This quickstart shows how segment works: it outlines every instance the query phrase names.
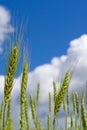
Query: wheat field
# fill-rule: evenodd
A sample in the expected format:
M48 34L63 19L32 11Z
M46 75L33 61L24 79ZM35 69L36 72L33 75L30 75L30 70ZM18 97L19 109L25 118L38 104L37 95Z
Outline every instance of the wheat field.
M19 124L20 130L87 130L87 121L86 106L85 102L87 101L87 91L85 93L83 90L81 98L79 97L77 92L72 92L72 94L70 96L69 87L72 77L72 71L69 69L66 73L64 78L61 84L60 89L57 89L57 84L54 80L53 83L53 94L52 96L50 92L48 93L49 103L48 101L49 110L47 118L47 123L46 128L44 125L42 121L38 115L37 111L38 107L38 104L40 100L40 81L37 85L36 98L34 97L32 93L30 93L29 98L28 98L26 94L28 79L29 67L28 58L25 58L23 62L21 85L20 94L20 119ZM1 104L0 105L0 130L16 130L16 129L14 125L14 120L13 120L11 115L12 99L11 93L14 86L14 81L16 74L18 70L19 58L21 54L20 53L20 48L18 44L14 44L12 47L11 53L9 58L7 72L5 76L4 93L3 92L4 97ZM64 115L64 120L65 120L62 128L59 128L57 121L59 120L59 112L61 109L61 107L63 107ZM31 111L33 123L35 125L32 127L30 122L29 111ZM21 42L21 40L18 40L18 42ZM71 106L72 103L73 108ZM86 89L87 90L87 86Z

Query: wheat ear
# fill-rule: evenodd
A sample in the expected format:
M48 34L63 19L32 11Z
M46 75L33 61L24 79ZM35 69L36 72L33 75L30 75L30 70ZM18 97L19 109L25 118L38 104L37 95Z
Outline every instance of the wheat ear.
M69 116L70 113L70 96L69 89L68 87L66 96L67 100L67 110Z
M25 130L25 104L26 96L26 92L28 77L28 65L25 61L24 63L23 70L22 78L21 89L20 102L20 130Z
M67 72L64 79L62 86L56 98L55 104L54 111L55 116L57 116L59 111L64 98L66 92L68 88L70 80L70 74L71 76L70 72Z
M54 103L56 101L57 91L56 83L57 82L53 81L53 85L54 95Z
M84 93L82 93L81 104L81 116L82 120L83 128L85 130L87 129L87 118L85 106L84 101Z
M37 94L36 98L37 104L39 102L40 94L40 83L38 81L37 90Z
M26 130L29 130L30 128L30 124L29 119L28 115L29 117L28 105L28 99L26 97L25 102L25 113L26 125Z
M73 109L75 117L77 115L77 111L76 104L75 92L73 92L72 95Z
M3 127L2 128L3 130L5 123L5 115L6 107L8 100L10 97L13 86L13 84L15 76L17 69L18 62L19 56L19 49L17 45L13 46L11 54L8 68L7 75L6 74L5 79L4 94L4 99L3 100L4 104L2 112L3 113L2 120Z
M5 103L6 103L10 96L12 90L14 79L16 73L18 62L19 53L19 49L18 49L17 45L15 45L12 50L12 53L10 58L10 62L8 68L7 77L6 75L5 81L4 94L4 99Z
M53 125L55 125L55 122L60 109L62 103L64 99L64 97L67 91L69 84L71 76L71 74L69 70L66 74L63 82L60 90L56 98L54 109L54 116Z
M78 119L79 115L79 104L78 93L77 92L75 93L76 105L77 117Z

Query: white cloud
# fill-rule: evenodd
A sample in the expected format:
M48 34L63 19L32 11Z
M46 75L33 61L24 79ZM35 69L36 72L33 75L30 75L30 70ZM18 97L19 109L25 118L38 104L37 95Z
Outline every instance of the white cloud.
M13 31L13 28L10 23L11 20L10 13L5 7L1 6L0 7L0 53L3 51L2 46L3 43L7 37L7 34Z
M70 93L73 90L77 90L81 95L82 90L85 89L86 84L87 80L87 34L83 35L77 39L73 40L70 42L70 46L67 50L67 51L66 55L63 55L59 57L54 57L49 64L45 64L37 67L31 72L29 74L29 79L27 92L29 96L29 92L33 92L34 96L36 93L36 89L38 81L40 81L41 88L40 101L41 101L39 107L40 112L42 107L45 114L48 110L49 109L46 109L48 98L48 92L51 91L49 92L53 93L53 90L52 83L54 80L58 82L59 81L60 81L62 76L64 76L65 72L69 69L71 64L72 64L72 60L73 62L77 59L79 59L79 61L76 67L76 69L73 76L72 81L70 85ZM13 97L14 107L16 107L16 110L20 108L16 106L19 102L20 86L21 81L19 76L19 78L17 80L17 81L14 86L13 93L12 91ZM1 76L0 81L2 84L1 86L3 86L2 77ZM0 91L0 95L2 95L2 91ZM43 107L43 103L44 105L46 107ZM60 115L61 117L61 113L60 111ZM44 118L46 118L45 116Z

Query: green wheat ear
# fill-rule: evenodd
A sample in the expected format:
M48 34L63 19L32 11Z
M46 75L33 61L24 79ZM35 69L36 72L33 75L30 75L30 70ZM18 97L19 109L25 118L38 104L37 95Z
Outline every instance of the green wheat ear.
M56 83L57 82L53 81L53 85L54 95L54 102L55 102L57 94L57 90Z
M36 98L37 104L39 102L40 94L40 83L38 81L37 90L37 94Z
M19 49L17 45L15 45L12 50L12 54L11 55L9 64L8 69L7 76L6 74L5 81L4 94L4 99L6 103L9 98L13 87L13 84L15 76L17 69L19 54Z
M67 110L69 116L70 113L70 96L69 89L68 87L66 96L67 102Z
M59 112L60 108L62 104L66 93L68 88L71 77L71 73L69 70L66 74L63 82L60 90L56 97L56 99L54 109L54 115L53 126L55 126L56 122L55 124L57 116ZM55 128L54 127L54 129L55 129Z
M84 93L82 93L81 104L81 114L82 122L84 130L86 130L87 128L87 118L85 106L84 101Z
M64 98L64 97L69 85L71 74L70 72L67 72L64 79L62 86L56 98L55 104L54 111L55 116L57 116L59 111Z
M76 110L77 112L76 107L76 102L75 95L75 91L74 93L73 91L72 96L73 108L74 114L76 117Z
M76 91L75 95L76 101L76 107L77 113L77 117L79 117L79 104L78 93Z
M3 124L1 129L5 128L4 127L5 121L5 114L6 108L8 101L8 100L10 97L13 86L15 75L17 71L17 68L19 56L19 48L17 44L13 46L12 51L10 57L9 63L8 67L7 74L5 77L5 81L4 92L4 98L2 102L5 102L3 104L5 105L1 108L3 108L2 113L1 119L2 118L1 120L2 124Z
M29 68L27 63L25 61L23 68L22 80L21 87L21 103L25 103L26 95L26 91L28 79L28 69L29 71L28 67Z
M24 62L23 70L22 77L21 89L20 102L20 130L25 130L26 126L25 128L25 117L27 119L25 115L25 111L26 107L25 109L26 95L26 91L28 79L28 63ZM28 127L28 126L27 125L27 127Z
M64 98L63 103L63 107L65 114L67 111L67 107L66 98Z

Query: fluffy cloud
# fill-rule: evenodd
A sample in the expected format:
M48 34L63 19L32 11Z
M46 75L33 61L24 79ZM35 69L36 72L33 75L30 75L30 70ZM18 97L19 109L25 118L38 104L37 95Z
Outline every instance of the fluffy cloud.
M10 17L10 13L5 7L1 6L0 7L0 54L2 51L2 45L6 38L7 38L7 34L13 31L13 28L10 23L11 19Z
M52 84L54 80L55 81L58 83L59 83L67 70L74 64L77 59L78 61L78 62L76 66L75 72L74 72L70 86L70 91L71 93L74 89L75 90L79 92L80 95L83 89L85 89L86 84L87 80L87 36L86 34L76 39L71 41L70 44L69 49L68 47L66 55L63 55L59 57L54 57L49 64L45 64L37 67L31 72L29 74L29 79L27 93L29 97L29 92L32 92L34 95L34 97L36 93L37 83L40 82L41 87L40 102L38 110L39 110L39 114L42 118L44 112L44 115L47 115L48 108L47 110L46 106L47 107L48 98L48 94L49 90L53 95L53 88ZM18 115L17 110L17 108L19 113L19 102L20 88L21 78L19 77L16 81L13 90L12 95L14 104L13 109L16 110L17 115ZM0 92L0 95L2 95L3 88L3 84L4 78L2 77L0 77L0 80L2 88ZM63 119L62 111L60 111L60 120ZM44 116L44 121L46 121L46 116ZM59 88L59 84L57 84L58 86ZM15 115L12 115L15 117L16 113ZM43 114L42 112L43 110Z

